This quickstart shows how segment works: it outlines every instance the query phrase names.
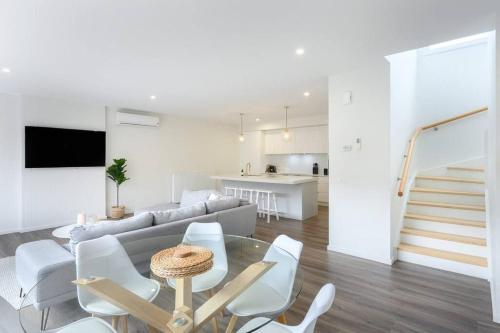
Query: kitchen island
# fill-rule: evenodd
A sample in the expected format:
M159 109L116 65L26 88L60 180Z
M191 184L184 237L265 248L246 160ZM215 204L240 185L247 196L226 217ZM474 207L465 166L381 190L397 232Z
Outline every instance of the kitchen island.
M264 190L274 192L276 196L279 215L287 218L299 220L304 220L317 215L318 211L317 202L317 178L309 176L260 175L248 175L246 176L232 175L226 176L212 176L211 179L220 180L222 189L225 187L240 188L248 190Z

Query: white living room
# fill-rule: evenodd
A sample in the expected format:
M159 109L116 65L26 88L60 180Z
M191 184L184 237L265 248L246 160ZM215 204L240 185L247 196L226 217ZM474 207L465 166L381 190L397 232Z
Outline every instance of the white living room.
M0 4L0 333L62 333L317 332L500 332L500 213L498 209L500 120L496 112L500 90L500 43L495 33L500 25L500 6L497 0L400 1L392 0L234 2L230 1L72 1L4 0Z

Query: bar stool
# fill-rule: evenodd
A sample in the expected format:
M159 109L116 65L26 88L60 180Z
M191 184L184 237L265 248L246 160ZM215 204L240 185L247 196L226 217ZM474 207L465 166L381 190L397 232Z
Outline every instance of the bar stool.
M247 189L241 188L239 189L240 193L240 199L249 199L247 200L251 203L254 203L253 198L253 194L254 190L252 189Z
M238 190L240 189L233 187L225 187L225 195L228 196L238 197Z
M267 223L270 223L270 219L271 213L275 214L277 222L279 219L279 215L277 207L276 195L273 191L261 190L255 190L255 203L257 203L259 216L267 214ZM272 198L274 209L271 209L271 198Z

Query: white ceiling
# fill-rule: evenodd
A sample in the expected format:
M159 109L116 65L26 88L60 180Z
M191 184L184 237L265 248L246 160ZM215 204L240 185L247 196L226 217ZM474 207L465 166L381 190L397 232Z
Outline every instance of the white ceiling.
M300 0L135 0L0 0L0 67L10 67L11 73L0 73L0 91L61 98L143 110L205 117L238 122L240 112L259 114L264 119L282 115L282 104L291 104L290 117L327 113L327 76L352 68L377 57L491 29L493 25L495 10L500 13L498 0ZM294 50L301 46L307 51L303 57L296 57ZM303 91L311 91L311 97L304 98ZM149 95L157 95L155 102L149 99Z

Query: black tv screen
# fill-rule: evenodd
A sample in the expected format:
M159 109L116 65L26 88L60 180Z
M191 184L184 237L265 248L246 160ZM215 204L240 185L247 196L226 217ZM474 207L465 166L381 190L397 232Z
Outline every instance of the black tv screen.
M105 155L106 133L103 131L94 131L54 128L25 126L25 168L46 168L69 167L92 167L105 166Z

